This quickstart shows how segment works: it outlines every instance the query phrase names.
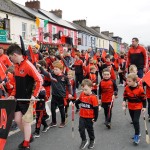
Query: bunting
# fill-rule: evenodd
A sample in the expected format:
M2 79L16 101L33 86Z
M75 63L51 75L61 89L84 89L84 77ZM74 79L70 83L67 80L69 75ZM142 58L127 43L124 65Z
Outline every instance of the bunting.
M144 76L142 79L150 88L150 71L148 71Z
M36 62L35 57L31 46L29 45L28 49L30 53L31 60L32 64L36 64L34 63Z

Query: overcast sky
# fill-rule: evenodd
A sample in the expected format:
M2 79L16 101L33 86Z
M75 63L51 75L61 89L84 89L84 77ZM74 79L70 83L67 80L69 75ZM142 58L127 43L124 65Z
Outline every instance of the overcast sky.
M138 37L140 41L140 43L145 45L150 45L150 1L148 0L41 0L41 8L48 11L54 9L61 9L63 12L63 19L69 21L77 20L82 19L86 19L87 21L87 26L96 26L96 25L100 26L102 32L103 31L107 31L114 32L114 36L119 36L123 38L123 42L125 42L131 45L131 41L132 37ZM11 0L24 5L27 0Z

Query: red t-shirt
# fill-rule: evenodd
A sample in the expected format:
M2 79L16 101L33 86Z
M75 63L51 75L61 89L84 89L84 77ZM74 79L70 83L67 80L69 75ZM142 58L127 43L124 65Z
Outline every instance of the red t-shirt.
M94 115L94 111L93 107L97 107L98 106L98 102L97 98L95 94L87 95L83 94L85 93L83 91L80 95L79 100L81 101L80 116L80 117L87 118L94 118L95 116Z

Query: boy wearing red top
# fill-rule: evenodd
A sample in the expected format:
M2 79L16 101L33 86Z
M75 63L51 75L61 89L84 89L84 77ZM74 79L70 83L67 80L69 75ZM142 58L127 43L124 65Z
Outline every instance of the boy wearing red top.
M118 90L116 83L109 77L111 77L110 70L108 68L104 68L102 73L103 77L104 78L100 81L99 88L99 97L101 105L104 109L105 118L105 122L106 128L107 126L109 130L111 127L111 121L113 101L117 96Z
M81 84L83 91L80 95L79 99L75 102L76 106L78 106L78 104L81 104L80 111L79 126L79 130L80 136L82 140L80 147L80 149L84 149L88 143L88 141L86 137L85 130L86 129L88 133L90 140L90 144L89 142L88 148L90 149L94 148L95 138L94 132L93 123L97 121L98 115L98 101L96 95L92 93L92 84L91 80L87 79L84 79Z
M124 93L124 97L122 105L125 110L126 106L126 102L128 102L128 107L131 118L132 119L135 132L135 134L133 138L133 142L136 144L139 144L140 138L139 140L140 130L140 126L139 121L141 113L141 109L143 112L143 114L146 110L146 95L144 94L144 90L142 86L138 85L137 80L137 75L134 73L130 73L127 77L127 84L128 84L125 88Z

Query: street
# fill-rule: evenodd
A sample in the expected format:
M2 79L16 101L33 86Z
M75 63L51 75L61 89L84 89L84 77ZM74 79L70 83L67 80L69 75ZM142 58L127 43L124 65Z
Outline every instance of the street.
M109 131L104 124L104 118L103 109L99 112L99 116L98 121L94 124L96 140L95 138L95 150L148 150L150 149L150 145L147 144L145 140L145 133L144 122L141 114L141 118L140 122L141 128L141 140L138 146L135 146L132 141L131 137L134 135L134 131L132 126L130 123L130 118L127 110L126 117L122 109L122 95L124 87L119 87L119 92L118 97L115 101L114 103L112 119L112 127ZM35 139L35 140L31 145L31 150L78 150L80 145L81 141L78 130L78 114L75 114L75 136L76 137L72 138L71 109L71 107L70 107L68 123L64 128L60 128L56 127L54 128L50 128L47 133L41 133L41 134L40 138ZM23 136L19 131L18 133L10 136L9 135L5 149L6 150L16 150L18 146L22 141L23 140ZM60 117L59 111L57 114L57 118L58 124L59 126L60 120L59 115ZM150 124L147 120L147 124L149 132L150 134ZM32 131L34 131L34 127L33 125Z

